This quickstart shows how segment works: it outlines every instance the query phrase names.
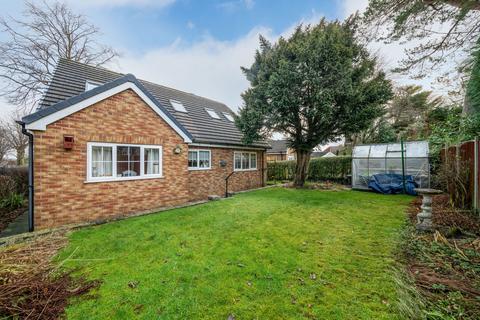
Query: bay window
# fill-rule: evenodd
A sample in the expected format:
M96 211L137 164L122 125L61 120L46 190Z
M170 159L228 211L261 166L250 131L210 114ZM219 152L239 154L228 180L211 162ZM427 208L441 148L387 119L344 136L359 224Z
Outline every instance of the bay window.
M257 168L257 156L256 152L234 152L234 170L236 171L249 170L256 170Z
M210 169L211 167L211 151L209 150L189 150L188 153L188 168L191 170L203 170Z
M91 142L87 144L87 182L102 181L130 180L148 178L157 178L162 176L162 146L151 146L124 144L100 143Z

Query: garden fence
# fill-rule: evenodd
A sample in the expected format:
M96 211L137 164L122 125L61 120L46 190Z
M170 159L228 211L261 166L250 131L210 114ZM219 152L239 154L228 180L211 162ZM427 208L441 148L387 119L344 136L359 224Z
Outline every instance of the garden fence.
M442 175L445 187L455 205L459 207L471 208L478 212L480 205L480 179L479 175L480 171L480 141L477 139L470 141L463 142L457 145L447 146L441 150L441 159L442 165L440 175Z

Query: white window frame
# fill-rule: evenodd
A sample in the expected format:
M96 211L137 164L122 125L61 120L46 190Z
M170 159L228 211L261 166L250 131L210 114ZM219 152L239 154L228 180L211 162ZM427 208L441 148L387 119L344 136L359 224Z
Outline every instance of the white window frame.
M172 106L173 107L175 111L186 113L188 113L188 112L182 102L181 102L177 100L170 99L169 101Z
M101 86L102 84L102 83L89 80L86 80L85 85L85 91L88 91L96 88L97 87Z
M258 170L258 155L256 152L240 151L235 151L233 157L233 165L234 171L253 171ZM249 169L239 168L235 168L235 158L237 154L240 154L241 164L243 167L242 154L246 154L244 153L248 154ZM251 157L252 154L255 154L256 161L255 162L255 168L252 168L252 164Z
M158 145L144 145L121 143L113 143L91 142L87 142L87 172L86 183L97 182L124 181L133 180L150 179L159 178L163 178L163 150L162 146ZM137 176L117 177L117 148L118 146L140 147L140 174ZM92 177L92 149L94 146L103 147L112 147L112 177ZM159 149L159 174L144 174L144 149Z
M209 108L205 108L205 110L210 117L214 119L220 120L221 119L219 114L213 109Z
M211 150L207 149L191 149L193 150L188 150L187 156L187 160L188 161L188 154L191 152L196 152L197 154L197 165L196 167L192 167L188 166L188 167L188 169L192 171L205 170L210 170L212 165L212 155ZM199 167L200 163L200 158L199 156L201 151L210 153L209 154L209 167ZM187 162L187 166L188 164L188 162Z
M232 114L225 112L223 112L224 117L229 121L232 122L234 122L234 118Z

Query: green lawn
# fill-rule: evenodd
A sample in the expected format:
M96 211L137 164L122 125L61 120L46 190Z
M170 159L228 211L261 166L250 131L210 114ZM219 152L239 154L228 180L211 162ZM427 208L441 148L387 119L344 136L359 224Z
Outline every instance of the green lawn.
M75 253L64 265L68 268L80 267L80 272L92 279L101 279L102 283L89 300L84 297L71 302L66 315L71 319L226 319L231 313L237 319L349 319L398 318L395 306L397 295L392 269L396 244L406 220L404 211L411 198L406 196L383 196L366 192L302 190L274 188L237 195L229 199L83 229L71 234L69 246L59 254L58 262Z

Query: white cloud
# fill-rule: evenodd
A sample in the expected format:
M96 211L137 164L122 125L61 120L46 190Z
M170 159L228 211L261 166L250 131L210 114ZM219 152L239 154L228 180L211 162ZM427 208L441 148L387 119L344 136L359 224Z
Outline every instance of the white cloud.
M195 27L195 25L192 21L188 21L187 23L187 27L189 30L193 30Z
M106 7L129 6L136 6L141 7L145 6L164 7L168 6L174 3L177 0L86 0L78 1L66 0L73 5L77 6L90 7Z
M253 0L244 0L245 7L248 9L252 9L254 7L255 3L255 1Z
M368 0L343 0L341 4L342 13L343 17L347 17L352 14L358 11L361 12L365 10L368 5Z
M255 50L258 46L258 37L260 33L271 39L272 33L270 29L260 27L252 30L245 36L235 41L220 41L208 36L201 41L187 46L179 39L169 46L152 50L142 56L130 55L126 54L119 62L122 72L135 74L137 77L185 91L221 101L236 109L241 103L240 93L248 87L248 83L241 71L239 66L249 66L253 61Z
M281 34L274 34L271 29L260 26L254 28L244 36L234 41L221 41L207 35L201 41L191 44L184 43L182 39L178 39L170 45L151 50L142 55L126 52L118 62L121 72L131 73L140 78L223 102L235 110L242 104L241 93L248 88L248 82L240 69L241 65L248 67L253 63L255 51L259 46L258 38L260 34L273 41L277 39L280 35L287 36L292 33L297 23L284 30ZM313 11L310 16L300 21L305 24L314 23L320 19L320 15Z
M217 5L217 7L229 13L232 13L242 8L247 8L245 9L250 10L254 8L255 2L254 0L231 0L233 1L228 1L222 2Z

